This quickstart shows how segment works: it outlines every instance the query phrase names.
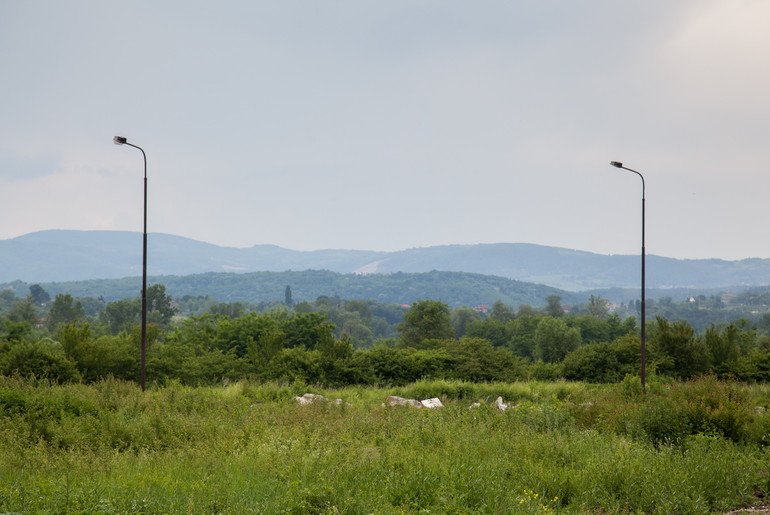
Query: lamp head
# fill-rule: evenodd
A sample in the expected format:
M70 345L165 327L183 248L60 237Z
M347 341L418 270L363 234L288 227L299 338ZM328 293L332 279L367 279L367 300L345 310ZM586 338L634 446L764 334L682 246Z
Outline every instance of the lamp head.
M610 164L615 167L620 168L624 167L622 166L624 165L620 162L615 161L611 161ZM125 138L124 139L125 141Z
M127 143L127 138L125 137L118 136L114 136L113 140L114 144L119 145L121 145Z

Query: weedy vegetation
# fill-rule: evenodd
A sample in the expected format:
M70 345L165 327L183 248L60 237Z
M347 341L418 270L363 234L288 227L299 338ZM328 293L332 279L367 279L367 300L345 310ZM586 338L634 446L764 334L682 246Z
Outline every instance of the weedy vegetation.
M0 513L210 513L362 514L375 513L719 513L761 505L770 491L770 438L770 387L741 385L706 377L684 383L651 379L646 396L634 377L614 386L564 382L486 383L426 381L395 388L353 387L324 391L302 384L266 384L239 382L212 387L194 387L172 384L141 393L134 383L108 379L88 385L63 385L0 377ZM386 395L416 398L440 397L446 407L434 410L382 406ZM309 391L345 401L299 405L293 398ZM499 412L491 402L500 395L511 408Z

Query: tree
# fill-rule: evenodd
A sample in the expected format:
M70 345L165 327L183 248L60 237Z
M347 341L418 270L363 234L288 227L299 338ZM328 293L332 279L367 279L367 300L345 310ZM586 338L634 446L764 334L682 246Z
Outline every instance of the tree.
M609 301L599 296L591 295L589 299L588 308L589 313L594 316L600 318L605 318L608 314L610 309L610 305Z
M361 317L366 319L371 318L373 314L371 305L370 301L364 300L350 300L345 303L345 308L347 311L359 313Z
M373 337L373 332L368 326L366 322L357 311L350 311L342 314L340 322L337 326L338 336L348 335L354 343L356 347L368 346L371 342Z
M245 307L243 302L223 302L219 303L215 303L210 306L208 310L209 313L222 315L231 318L237 318L243 315L245 311Z
M501 300L497 300L493 305L492 309L489 316L490 319L499 321L506 322L515 318L515 314L511 308L505 304Z
M488 319L478 319L471 322L465 327L466 331L462 334L458 333L461 337L467 337L480 338L485 340L495 347L504 347L509 341L510 335L507 329L508 324L512 324L516 322L514 321L507 323L498 320Z
M401 334L401 342L404 347L413 347L418 348L424 339L449 339L454 338L455 334L448 305L442 302L433 300L416 301L413 306L404 314L404 321L398 325L398 330Z
M15 302L7 316L10 321L15 322L25 322L33 326L37 321L37 315L32 298L30 296Z
M288 284L285 289L285 302L284 300L285 305L290 307L293 306L292 292L291 288Z
M35 305L42 305L50 301L50 295L38 284L32 284L29 288L33 301Z
M304 346L305 348L314 349L318 343L328 336L332 336L336 326L328 321L327 316L319 313L295 314L290 315L284 314L284 318L281 322L281 326L286 335L285 347L290 348Z
M319 366L323 383L332 386L341 386L355 382L350 376L351 371L349 365L350 360L354 353L353 346L349 338L345 335L338 340L331 335L327 335L317 344L317 349L320 353Z
M555 317L559 317L563 315L564 311L561 304L562 297L556 294L552 294L547 297L547 305L545 309L545 313L549 316Z
M706 371L707 367L707 358L705 346L696 338L694 330L690 325L682 321L669 322L666 318L658 316L655 324L651 326L650 337L651 350L658 354L661 361L657 366L657 370L662 373L672 375L679 378L689 378Z
M275 329L264 333L256 340L251 336L247 336L247 354L248 358L260 371L264 371L267 367L272 359L283 349L286 336L281 330Z
M113 334L130 330L131 326L138 323L141 312L141 303L139 298L134 298L130 299L126 299L110 302L106 305L105 310L101 315L110 328Z
M86 342L92 339L90 324L86 323L80 324L72 322L64 324L58 327L55 335L56 339L61 345L68 358L76 362L79 362L79 348Z
M539 325L541 318L531 315L525 315L517 317L517 319L506 324L506 331L509 336L507 345L515 355L531 359L535 359L535 334Z
M68 324L76 321L81 320L85 317L85 312L80 302L73 299L72 295L68 294L57 294L50 308L48 318L48 328L53 331L57 327L63 324Z
M730 323L720 329L714 326L709 327L703 335L703 340L710 366L717 372L723 372L729 363L735 361L741 356L749 354L752 349L756 348L756 331L746 331L740 323Z
M554 363L562 361L568 353L578 348L581 342L579 329L571 328L561 318L545 317L539 322L534 336L535 346L535 357L547 363Z
M533 316L536 314L535 310L531 305L527 304L520 304L518 310L518 315L521 316Z
M481 315L473 309L468 307L457 307L452 312L452 321L457 337L461 337L465 335L470 324L481 319Z
M168 324L176 312L172 299L166 292L165 285L159 284L155 284L147 287L147 303L148 319L152 322L163 324Z

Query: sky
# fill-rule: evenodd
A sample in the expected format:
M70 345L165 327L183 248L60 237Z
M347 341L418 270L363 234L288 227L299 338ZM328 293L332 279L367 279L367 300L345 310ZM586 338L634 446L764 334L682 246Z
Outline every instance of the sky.
M111 143L114 135L124 136L147 152L148 230L236 248L268 243L296 250L349 249L390 251L439 245L511 242L547 245L607 254L640 253L642 182L636 174L609 166L614 159L643 174L646 185L646 252L673 258L770 258L768 219L770 212L770 3L765 0L487 0L480 2L449 0L236 0L210 1L0 0L0 241L47 229L142 231L143 160L140 150Z

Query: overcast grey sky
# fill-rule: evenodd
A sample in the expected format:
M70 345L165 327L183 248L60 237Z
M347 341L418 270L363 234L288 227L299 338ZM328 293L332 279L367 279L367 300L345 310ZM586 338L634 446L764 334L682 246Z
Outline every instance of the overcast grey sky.
M139 150L112 145L112 136L121 134L148 152L149 229L228 246L271 244L301 250L333 248L391 250L447 244L527 242L612 254L638 254L641 234L641 180L634 174L608 166L615 159L643 173L647 183L647 253L680 258L770 258L767 218L770 213L770 3L765 0L494 0L476 1L354 0L210 1L0 0L0 92L0 240L47 229L142 231L142 159Z

